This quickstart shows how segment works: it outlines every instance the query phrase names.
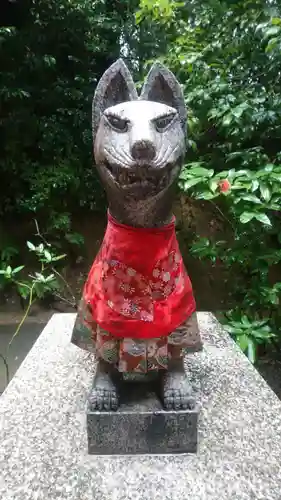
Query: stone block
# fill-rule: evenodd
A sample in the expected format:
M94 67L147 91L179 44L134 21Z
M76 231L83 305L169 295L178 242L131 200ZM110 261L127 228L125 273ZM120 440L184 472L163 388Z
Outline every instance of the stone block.
M204 345L204 351L187 357L186 364L201 407L198 425L198 453L158 455L88 455L86 405L95 370L95 358L71 344L70 339L76 314L56 314L52 318L25 359L0 399L0 500L180 500L280 500L281 482L281 442L279 438L281 423L281 402L217 321L211 313L202 313L197 314Z
M147 384L125 382L122 390L119 411L95 411L87 410L87 420L88 450L90 454L101 455L151 454L190 453L197 452L197 430L199 407L186 411L164 411L156 392Z

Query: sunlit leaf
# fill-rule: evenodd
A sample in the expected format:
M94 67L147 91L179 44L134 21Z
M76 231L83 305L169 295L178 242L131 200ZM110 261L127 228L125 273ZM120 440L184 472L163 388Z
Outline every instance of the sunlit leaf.
M56 261L64 259L67 255L68 254L63 254L58 256L52 257L52 261Z
M236 337L236 341L239 346L243 352L247 350L248 349L249 341L249 337L247 335L243 334Z
M242 199L245 201L248 201L256 204L260 204L262 203L260 199L256 196L251 194L246 194L248 195L242 195L241 198Z
M36 248L34 244L28 241L27 240L27 244L28 248L32 251L35 251Z
M51 253L47 250L44 250L44 255L47 261L50 262L52 261L52 257Z
M247 356L251 363L254 364L256 361L256 347L254 343L251 339L248 339L248 343Z
M261 182L260 187L261 194L263 198L266 202L269 202L271 198L271 193L270 188L266 185L262 183Z
M187 190L201 182L201 178L192 178L194 179L190 179L184 182L184 189Z
M255 217L255 213L247 212L243 212L240 217L240 222L244 224L248 223L250 221Z
M13 269L12 274L15 274L21 271L25 266L23 265L21 266L19 266Z
M254 217L259 221L265 225L270 226L271 226L271 222L269 218L266 214L259 213L255 213L257 214L254 214Z

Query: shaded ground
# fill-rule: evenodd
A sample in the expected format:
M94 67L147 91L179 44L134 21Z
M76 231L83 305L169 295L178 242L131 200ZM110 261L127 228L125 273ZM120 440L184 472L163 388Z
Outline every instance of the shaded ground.
M281 353L269 353L258 361L257 368L260 374L261 374L268 384L280 399L281 399Z

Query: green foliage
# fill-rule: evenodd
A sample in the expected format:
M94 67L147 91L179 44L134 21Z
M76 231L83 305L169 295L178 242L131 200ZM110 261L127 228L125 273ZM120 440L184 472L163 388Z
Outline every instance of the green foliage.
M19 27L0 27L0 102L1 106L0 127L0 183L1 187L0 204L0 214L11 212L28 212L40 214L46 218L50 210L56 214L77 210L80 206L93 210L104 210L104 196L93 164L91 126L91 105L95 86L102 73L120 54L120 41L129 29L133 13L134 1L121 6L117 0L47 1L40 0L31 4L24 20Z
M193 163L186 164L180 175L179 185L185 191L189 191L191 187L194 197L198 199L210 200L214 200L222 195L227 198L229 211L234 218L238 218L241 223L245 224L255 219L265 225L271 226L271 221L268 215L273 211L273 213L280 210L281 202L281 165L267 164L257 170L238 170L232 169L228 171L222 171L215 174L214 170L204 167L202 163ZM236 157L239 155L233 154L232 157Z
M11 259L19 254L19 253L18 249L12 246L3 246L3 247L0 252L0 262L3 264L9 262L10 262Z
M243 352L245 352L251 362L255 363L257 359L257 346L266 343L271 343L272 339L277 336L271 331L268 319L254 321L245 315L236 316L229 314L226 317L228 321L225 327L230 334L235 340Z
M207 238L197 238L190 251L200 259L209 259L214 263L221 263L228 272L231 280L231 295L237 306L226 316L231 333L252 361L256 360L256 349L258 344L270 342L273 336L273 332L277 332L281 324L280 300L281 296L281 282L271 280L270 273L272 267L281 264L280 236L281 232L280 216L281 196L281 167L268 164L256 171L251 170L235 171L234 169L216 174L212 171L201 167L190 167L186 166L182 173L180 182L183 190L193 190L193 195L199 199L210 200L227 222L232 232L231 240L214 242ZM266 317L266 324L263 335L255 333L257 322L263 321ZM242 327L237 328L237 324L247 324L245 319L252 324L252 333L250 326L246 332ZM222 210L213 200L223 195ZM236 321L232 317L244 318L244 323L240 319Z
M281 160L280 144L281 122L280 72L281 60L281 2L250 1L222 2L217 0L191 1L182 5L173 1L160 0L154 3L149 0L141 0L137 21L145 17L164 29L169 42L167 49L161 57L183 84L188 110L188 143L187 162L181 174L179 184L181 189L189 195L212 204L228 229L230 235L227 241L214 241L210 238L196 238L192 247L192 253L201 259L208 259L224 268L231 283L231 301L237 304L224 316L230 332L247 355L254 363L258 344L270 343L281 327L281 313L279 303L281 295L280 271L281 267Z
M29 313L31 308L35 301L51 294L56 296L72 305L74 308L76 305L76 300L68 284L60 273L56 268L56 264L65 258L66 254L57 255L56 252L46 240L37 245L27 240L28 250L34 255L39 266L38 270L26 277L23 273L25 266L23 265L13 267L9 264L4 264L4 261L1 262L0 275L6 284L15 286L22 299L28 303L24 314L10 342L10 344L20 330ZM60 295L67 289L68 297ZM41 237L37 222L36 223L37 232Z
M36 298L41 299L46 295L59 289L59 285L54 273L48 274L50 267L56 262L66 257L66 255L57 255L42 243L37 246L28 241L27 244L28 249L35 254L40 264L40 272L35 271L34 275L29 275L29 280L22 279L18 276L25 267L24 264L13 268L10 264L4 266L2 261L2 269L0 269L0 274L7 283L11 283L15 285L21 297L25 299L32 295L32 303Z
M151 18L151 19L170 24L172 20L174 20L178 8L184 6L184 2L180 2L171 0L160 0L156 1L152 0L140 0L139 9L136 13L136 20L137 24L145 20L148 14Z
M46 228L46 233L52 240L57 248L61 248L65 246L66 242L79 248L84 244L84 237L79 233L73 231L72 226L72 220L70 212L65 212L57 213L53 210L50 211L48 219L48 224ZM61 236L64 236L62 241Z
M0 108L0 217L23 215L38 218L45 234L57 245L69 243L78 247L84 244L81 235L72 231L72 215L84 210L105 211L105 196L94 165L91 126L91 115L92 99L97 82L105 70L122 54L136 76L143 77L143 60L156 56L166 45L166 39L156 27L152 38L151 23L145 19L136 27L134 15L139 0L121 2L114 0L63 0L59 2L39 0L20 7L23 11L20 21L11 26L0 27Z

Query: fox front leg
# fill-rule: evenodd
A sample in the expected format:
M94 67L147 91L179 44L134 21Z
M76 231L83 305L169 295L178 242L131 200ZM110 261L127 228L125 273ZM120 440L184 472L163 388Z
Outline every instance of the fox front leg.
M98 363L96 372L93 384L89 398L89 404L90 410L97 411L95 410L104 411L102 410L111 411L116 411L119 406L119 399L118 376L115 368L111 365L102 360L101 359Z
M163 373L161 379L161 394L164 408L168 410L181 410L192 409L195 404L195 400L193 396L193 391L184 368L184 363L183 358L179 359L170 360L168 370Z

